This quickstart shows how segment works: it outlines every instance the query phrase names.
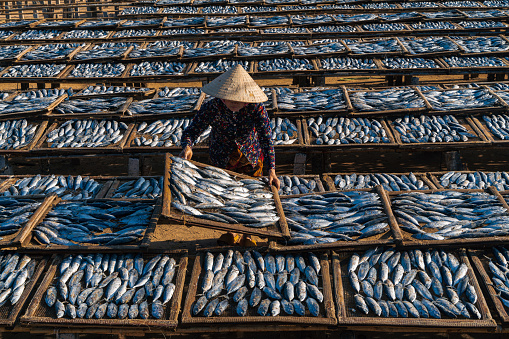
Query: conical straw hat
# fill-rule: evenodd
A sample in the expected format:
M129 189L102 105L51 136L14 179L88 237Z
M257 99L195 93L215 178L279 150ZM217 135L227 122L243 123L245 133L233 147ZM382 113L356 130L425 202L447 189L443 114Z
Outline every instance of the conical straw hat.
M252 78L244 69L241 65L238 64L201 88L203 92L217 98L248 103L261 103L269 100L265 94Z

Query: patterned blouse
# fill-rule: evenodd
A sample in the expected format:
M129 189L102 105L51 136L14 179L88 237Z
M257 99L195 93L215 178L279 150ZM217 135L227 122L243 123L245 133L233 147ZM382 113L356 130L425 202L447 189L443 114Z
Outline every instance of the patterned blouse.
M272 132L267 112L263 104L249 104L238 112L235 113L228 109L222 101L217 98L213 98L202 106L200 110L193 119L191 123L183 133L181 140L184 149L187 145L193 147L194 142L209 125L213 127L210 134L209 149L210 157L212 165L223 168L225 168L229 160L229 155L238 148L246 157L254 167L257 163L262 154L264 159L268 159L270 169L275 169L275 154L271 136Z

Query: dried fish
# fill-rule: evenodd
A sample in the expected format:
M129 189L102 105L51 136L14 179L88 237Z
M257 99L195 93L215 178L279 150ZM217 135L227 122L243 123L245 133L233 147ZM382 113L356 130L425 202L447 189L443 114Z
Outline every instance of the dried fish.
M78 44L51 44L40 46L34 49L23 55L22 60L40 60L61 59L66 58L70 54L77 48L85 44Z
M341 69L378 69L372 58L362 58L364 59L359 58L341 57L331 57L329 58L325 58L320 61L321 65L320 68L328 70Z
M393 121L394 128L401 134L401 141L405 143L418 143L429 142L433 143L438 142L465 142L472 138L477 138L477 135L474 134L461 124L458 121L453 115L435 116L409 116L407 115L403 118L398 118Z
M375 119L359 118L347 118L335 116L327 118L326 122L321 115L316 120L313 118L308 118L307 123L312 135L316 138L315 143L319 145L361 144L370 143L389 143L390 140L387 136L387 132L379 121Z
M311 70L315 68L308 59L291 59L285 58L283 59L272 59L259 61L258 66L258 71L265 72L290 71L305 70Z
M11 39L13 40L39 40L54 39L58 37L62 32L58 30L30 30L23 32L16 35Z
M224 72L233 67L239 64L247 70L249 70L249 61L236 61L224 60L220 59L216 61L212 61L200 62L194 70L195 73L199 73Z
M122 75L125 69L124 65L119 63L113 64L108 63L104 64L99 63L95 64L78 64L72 71L69 77L81 77L86 78L95 77L99 78L106 77L118 77Z
M350 92L349 95L353 106L360 111L376 111L395 110L413 108L424 108L425 106L424 100L420 97L416 91L410 88L391 88L383 91L364 91Z
M289 92L278 94L277 97L278 109L285 111L301 111L340 110L346 108L345 95L342 89L331 89L329 90L313 90L299 93Z
M185 68L186 64L178 62L143 62L139 64L134 64L130 72L130 76L139 76L162 75L182 75Z
M19 77L23 78L40 77L55 77L67 66L64 64L39 64L35 65L16 65L9 68L7 72L2 75L4 77Z
M95 39L106 38L110 33L110 31L98 30L73 30L68 32L67 32L60 38L63 39Z
M433 59L417 58L405 58L397 57L389 58L390 57L381 59L384 66L390 69L397 69L420 68L441 68Z
M385 190L390 191L426 190L430 187L411 172L407 175L403 174L390 174L382 173L360 174L355 173L351 174L337 175L334 178L334 185L339 190L345 190L369 188L373 188L378 185L382 185Z

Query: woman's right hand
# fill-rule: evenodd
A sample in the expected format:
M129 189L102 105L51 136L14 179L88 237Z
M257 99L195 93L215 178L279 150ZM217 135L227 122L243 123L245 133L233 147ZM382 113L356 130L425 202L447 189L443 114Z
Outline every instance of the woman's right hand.
M191 160L193 154L192 150L190 146L186 146L181 152L178 156L186 160Z

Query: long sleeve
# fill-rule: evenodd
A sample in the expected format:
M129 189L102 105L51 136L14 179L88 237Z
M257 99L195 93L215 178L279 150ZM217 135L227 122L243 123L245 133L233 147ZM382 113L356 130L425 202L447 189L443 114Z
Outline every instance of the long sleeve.
M214 108L214 100L210 100L202 106L200 110L196 114L191 123L184 131L181 138L181 143L183 149L187 146L193 147L194 143L199 136L207 129L211 122L213 112Z
M256 128L258 136L263 153L265 159L268 159L269 163L269 169L275 169L275 153L272 138L272 131L268 114L263 104L258 105L258 110L257 114L258 118L256 125Z

